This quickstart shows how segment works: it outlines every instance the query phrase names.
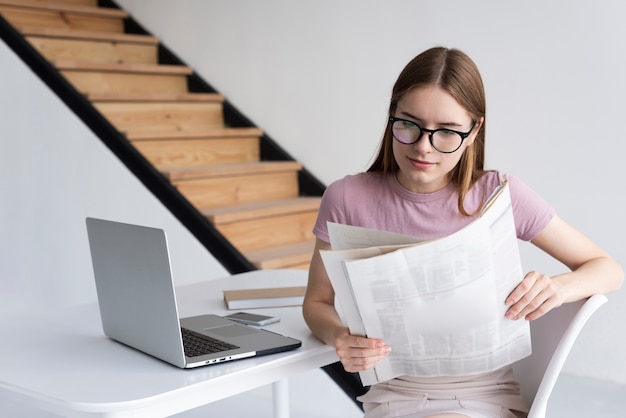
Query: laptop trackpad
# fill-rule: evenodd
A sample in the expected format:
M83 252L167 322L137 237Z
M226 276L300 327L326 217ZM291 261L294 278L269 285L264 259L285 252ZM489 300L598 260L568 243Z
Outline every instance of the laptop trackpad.
M227 326L211 328L206 328L205 331L214 334L218 335L222 337L231 338L247 335L255 333L258 333L258 330L253 329L246 326L232 325L227 325Z

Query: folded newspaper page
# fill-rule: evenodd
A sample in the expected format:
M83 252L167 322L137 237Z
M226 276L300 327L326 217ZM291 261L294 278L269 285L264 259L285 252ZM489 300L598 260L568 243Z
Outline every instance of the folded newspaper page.
M332 250L320 252L335 292L340 313L353 334L382 339L393 348L390 354L372 369L359 373L364 385L370 385L404 375L427 377L469 375L496 370L531 354L530 330L528 320L511 321L505 318L505 299L523 278L508 186L506 182L486 203L482 215L466 227L444 238L426 241L388 232L332 223L328 224Z

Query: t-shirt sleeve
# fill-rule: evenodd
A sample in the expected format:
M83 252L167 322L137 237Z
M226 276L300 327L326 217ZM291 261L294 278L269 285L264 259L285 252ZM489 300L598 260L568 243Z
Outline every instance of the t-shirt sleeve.
M555 214L555 209L537 193L516 177L507 174L506 178L508 179L514 216L518 238L525 241L529 241L535 238L549 223L553 218Z
M345 179L338 180L328 186L323 195L320 205L316 222L313 229L313 234L319 239L327 243L330 241L328 232L327 223L329 221L343 224L347 224L346 214L344 206L345 188Z

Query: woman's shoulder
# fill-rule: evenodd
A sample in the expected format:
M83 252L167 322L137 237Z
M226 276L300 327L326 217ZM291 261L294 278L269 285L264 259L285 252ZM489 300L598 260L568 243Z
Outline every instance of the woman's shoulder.
M537 193L533 190L517 176L497 170L493 170L485 173L481 179L485 189L494 190L499 185L506 181L508 183L510 192L513 198L518 198L522 199L530 195L534 195Z
M506 180L507 182L510 177L509 175L498 170L489 170L484 172L477 182L478 184L482 185L484 189L492 189L502 184Z
M314 228L314 234L320 239L326 242L330 242L326 225L327 221L344 224L360 224L354 219L360 219L361 215L371 207L372 196L378 196L380 199L381 191L385 189L385 182L389 181L387 176L374 173L360 173L358 174L348 175L331 183L326 189L321 202L315 227Z
M555 213L554 208L535 191L520 179L516 176L498 171L491 171L486 173L480 180L485 184L485 189L490 190L494 190L502 181L506 180L509 186L510 195L519 238L528 241L534 238L538 233L542 231L553 217Z
M527 191L529 189L522 180L515 176L498 170L489 170L484 173L477 182L481 187L479 189L490 192L494 190L499 186L505 182L507 182L512 193L518 193Z

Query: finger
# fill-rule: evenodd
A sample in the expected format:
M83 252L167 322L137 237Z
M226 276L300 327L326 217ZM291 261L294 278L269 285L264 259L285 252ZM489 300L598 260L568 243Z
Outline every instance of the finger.
M532 318L536 319L555 307L560 305L561 303L557 288L553 280L544 275L537 275L532 286L508 311L506 315L508 319ZM536 314L532 315L528 318L527 316L536 312Z
M383 341L379 339L370 338L361 336L357 336L349 334L345 334L338 337L335 344L336 347L346 347L369 348L379 348L385 345Z
M551 310L561 305L553 298L549 298L536 309L533 311L526 314L522 314L526 320L531 321L539 318L543 316Z
M391 350L389 346L385 346L372 352L372 349L363 349L337 350L337 353L341 362L346 370L350 372L356 372L366 370L376 365L381 360L387 356Z
M545 300L538 299L539 294L541 293L541 287L534 285L530 288L522 287L526 292L511 306L509 308L505 315L509 320L517 320L525 316L524 315L537 308Z
M375 357L383 357L389 354L391 347L383 344L383 345L376 347L368 347L364 348L351 346L343 347L336 347L336 351L339 357L347 360L350 359L365 359Z
M537 294L532 296L532 297L528 294L521 299L517 304L510 308L506 315L508 319L517 320L523 318L540 308L546 301L546 297L541 293Z
M527 320L531 321L540 318L551 310L561 305L562 301L558 293L553 287L547 287L537 296L533 302L528 305L519 315L522 316Z
M338 337L335 348L338 356L341 362L346 370L352 372L365 370L371 368L383 358L388 355L390 351L390 347L384 344L382 340L358 336L354 336L347 333Z
M537 279L540 274L536 272L532 271L527 273L523 279L514 290L510 293L505 302L507 306L511 306L519 302L521 298L525 296L529 290L533 287Z

